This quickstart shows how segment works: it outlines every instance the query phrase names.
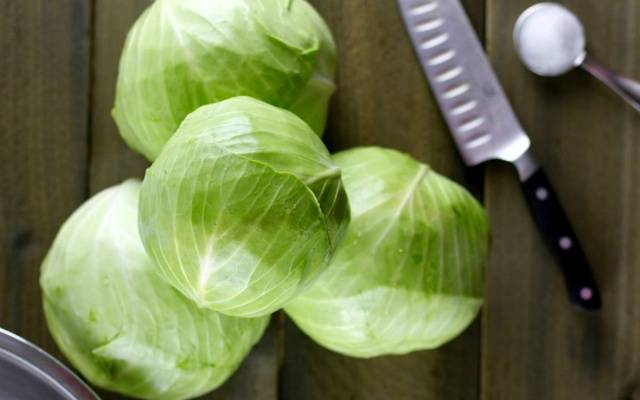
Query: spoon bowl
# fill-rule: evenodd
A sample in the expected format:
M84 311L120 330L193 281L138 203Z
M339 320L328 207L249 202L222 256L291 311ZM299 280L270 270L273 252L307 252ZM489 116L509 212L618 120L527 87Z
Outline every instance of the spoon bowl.
M524 11L518 19L514 29L513 38L516 49L522 61L530 71L542 76L557 76L565 73L581 64L586 55L585 47L586 41L583 27L579 19L569 10L560 4L546 2L536 4Z

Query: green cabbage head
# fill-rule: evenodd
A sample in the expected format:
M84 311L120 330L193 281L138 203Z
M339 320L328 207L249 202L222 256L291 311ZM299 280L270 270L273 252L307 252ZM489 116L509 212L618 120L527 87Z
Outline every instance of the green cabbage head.
M45 315L51 334L66 357L90 382L102 388L143 399L182 399L195 397L217 387L234 372L266 327L269 318L248 319L231 317L198 307L161 279L142 246L137 225L140 182L131 180L101 192L82 205L61 228L42 266L40 282L43 291Z
M140 211L140 232L145 247L166 280L199 305L230 315L246 317L266 315L282 307L327 266L349 220L349 207L341 179L341 172L317 135L299 118L290 112L251 98L239 97L202 107L189 115L147 172L142 187Z
M287 306L285 310L300 328L320 344L337 352L356 357L371 357L386 354L401 354L420 349L435 348L448 341L465 329L475 317L482 303L483 279L489 244L488 222L483 209L462 187L437 174L426 165L396 151L369 147L340 152L333 159L342 170L344 184L351 202L352 222L330 266L311 287Z
M113 115L121 134L130 147L143 154L150 160L154 160L185 117L200 106L237 96L249 96L292 111L306 121L317 134L321 135L325 125L329 98L334 91L335 47L330 31L318 13L305 0L156 0L139 18L128 35L121 59Z

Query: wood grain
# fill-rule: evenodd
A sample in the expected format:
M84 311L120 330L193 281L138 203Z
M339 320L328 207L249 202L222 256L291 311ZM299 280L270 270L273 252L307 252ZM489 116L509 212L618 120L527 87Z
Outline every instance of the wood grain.
M141 179L148 162L141 156L130 150L121 138L111 115L114 99L119 60L127 32L139 15L152 2L148 0L96 0L94 15L92 61L91 151L90 164L90 189L93 193L133 177Z
M135 177L141 179L147 164L146 160L129 149L120 137L110 112L113 105L120 55L128 29L138 16L150 2L149 0L98 0L94 1L92 36L91 82L90 156L88 161L89 181L89 188L91 196L106 188L119 183L126 179ZM99 395L105 400L125 398L99 389Z
M132 177L142 178L148 163L144 158L128 148L119 135L110 113L114 102L115 88L120 56L126 35L135 20L151 2L150 0L95 0L93 45L92 74L90 189L93 193ZM277 358L281 325L276 318L267 331L265 335L232 378L217 390L201 399L232 400L275 400L277 396ZM110 393L102 392L101 396L106 400L124 398Z
M636 399L640 394L640 293L640 264L636 242L639 237L640 210L638 202L640 177L640 116L600 84L579 70L555 79L536 78L520 67L511 43L511 29L516 18L533 1L523 0L488 0L487 37L489 53L514 107L532 138L540 160L545 166L571 219L601 285L604 307L598 314L584 314L568 305L561 275L534 228L525 206L513 170L497 164L489 169L486 182L486 198L493 225L494 239L493 259L488 280L488 294L483 323L482 374L481 390L483 399ZM640 6L635 0L622 0L609 2L573 0L564 2L580 16L588 33L591 55L632 76L640 77L638 38L640 34Z
M0 110L0 159L2 163L0 170L0 326L20 334L49 351L56 351L45 326L38 283L40 264L60 225L86 197L87 175L87 136L86 131L88 111L90 3L83 0L2 1L0 16Z
M455 341L436 351L367 360L349 358L324 350L279 316L243 366L223 387L202 399L312 400L317 399L573 399L640 399L640 249L635 242L640 238L640 116L596 81L579 71L554 79L537 78L525 71L517 60L511 42L511 29L518 14L534 0L469 0L465 3L477 29L486 40L490 57L522 123L532 137L538 155L555 184L596 273L603 292L604 309L596 314L579 313L567 304L562 279L533 226L511 167L495 163L487 169L485 196L493 227L493 255L487 283L487 302L482 318ZM33 0L4 2L0 20L0 139L0 311L0 324L58 355L44 325L38 281L40 263L60 225L87 196L132 176L141 176L147 163L123 144L110 117L120 51L127 29L149 0ZM333 30L339 50L338 91L334 99L326 140L333 151L361 145L379 145L403 150L462 183L469 181L414 57L392 0L312 0ZM640 4L634 0L599 1L564 0L584 20L593 56L631 76L640 77L638 39L640 35ZM122 399L109 393L104 399Z
M417 158L427 162L439 172L462 181L464 173L459 157L415 57L394 1L356 0L347 2L335 0L314 0L313 3L329 25L335 37L338 50L337 92L333 99L325 141L332 151L358 146L373 145L389 147L410 153ZM469 11L480 14L473 17L477 26L482 26L481 1L470 1Z
M363 145L376 145L394 148L407 152L428 163L436 170L460 181L464 181L464 170L423 77L410 45L394 1L360 0L345 1L333 0L312 1L331 27L338 45L338 90L333 102L326 140L332 151ZM479 370L479 324L475 324L458 339L436 351L418 352L403 356L382 357L366 360L345 357L321 348L301 333L291 322L287 320L285 331L285 351L281 377L280 398L285 400L310 399L476 399L478 394ZM475 22L482 26L482 2L470 2Z

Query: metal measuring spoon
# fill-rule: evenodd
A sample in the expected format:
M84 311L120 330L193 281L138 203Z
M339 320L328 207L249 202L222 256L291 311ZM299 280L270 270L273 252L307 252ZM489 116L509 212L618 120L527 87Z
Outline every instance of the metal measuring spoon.
M568 8L556 3L545 2L533 5L523 12L516 22L513 34L514 44L521 60L531 72L543 76L557 76L563 74L576 67L581 67L616 92L640 112L640 83L615 73L589 57L585 49L586 41L583 27L579 19Z

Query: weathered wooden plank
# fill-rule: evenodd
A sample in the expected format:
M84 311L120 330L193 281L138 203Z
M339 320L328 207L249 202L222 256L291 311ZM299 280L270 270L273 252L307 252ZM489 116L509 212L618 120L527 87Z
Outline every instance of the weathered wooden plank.
M108 187L119 183L126 179L135 177L141 179L148 163L143 157L130 150L120 137L118 130L111 116L111 110L113 106L120 53L129 28L140 14L151 2L150 0L96 0L94 4L91 71L91 112L89 174L89 190L92 195ZM125 397L99 390L100 397L106 400L124 399Z
M2 141L0 148L0 261L0 325L21 335L50 351L56 351L45 326L38 283L40 264L60 225L86 197L86 171L89 77L90 3L84 0L34 1L3 1L0 16L0 99L0 137Z
M333 99L325 140L332 151L363 145L377 145L399 149L427 162L438 171L459 180L464 176L461 162L416 60L394 1L357 0L348 2L333 0L311 0L319 12L324 16L334 35L338 49L337 92ZM468 9L478 27L482 28L482 1L469 1Z
M132 177L142 178L148 163L143 157L130 150L120 137L110 114L113 104L119 59L126 34L137 17L152 2L149 0L95 0L94 25L92 99L90 179L90 188L93 193ZM277 359L280 324L274 321L263 338L233 377L220 388L201 399L219 399L230 400L237 399L274 400L277 396ZM123 398L103 391L102 396L106 399L118 399Z
M326 140L333 151L360 145L376 145L394 148L407 152L424 161L440 172L459 180L463 180L464 170L423 77L411 48L394 1L355 0L351 1L327 0L312 0L332 28L338 47L338 90L333 102ZM321 348L301 333L291 322L287 320L285 330L285 352L281 375L281 399L475 399L478 393L479 323L475 324L458 339L436 351L418 352L404 356L383 357L366 360L345 357ZM475 22L482 26L482 1L469 1Z
M127 32L138 16L152 2L149 0L95 0L92 75L91 149L90 168L90 188L93 193L132 177L142 178L148 163L143 157L130 150L118 134L117 128L111 116L115 93L115 83L117 78L119 59Z
M142 178L148 162L143 157L129 150L120 137L111 115L111 109L113 105L120 53L128 30L138 16L150 2L149 0L96 0L94 4L91 71L91 119L90 134L89 187L91 195L131 177ZM100 391L100 395L104 400L124 398L114 394Z
M559 78L545 79L532 76L519 65L511 40L511 30L518 14L532 3L527 0L488 0L487 35L490 56L524 126L532 136L538 156L546 167L571 218L601 285L604 307L598 314L584 314L568 305L562 279L532 224L512 170L496 164L488 171L486 189L487 202L493 225L494 241L493 262L490 269L487 304L484 311L481 390L483 399L630 399L639 397L640 361L636 355L640 350L640 272L637 242L639 238L640 210L638 203L640 176L640 116L601 85L579 70ZM583 19L590 41L590 50L594 56L633 76L640 77L638 42L640 35L640 4L635 0L601 1L566 0L566 4Z
M370 359L359 359L346 357L320 347L299 331L289 319L285 327L285 349L284 362L281 372L281 399L347 399L351 400L426 399L476 399L478 390L479 322L475 323L458 338L438 350L418 352L403 356L387 356Z

